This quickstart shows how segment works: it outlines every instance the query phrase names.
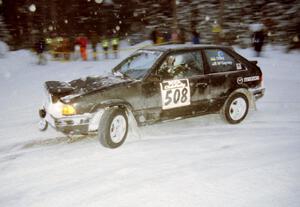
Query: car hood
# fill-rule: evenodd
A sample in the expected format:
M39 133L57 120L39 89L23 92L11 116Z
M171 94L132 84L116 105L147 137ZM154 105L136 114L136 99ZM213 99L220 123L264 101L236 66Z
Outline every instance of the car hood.
M117 76L109 75L111 76L102 76L88 77L74 80L69 82L53 81L49 81L45 82L45 87L48 92L53 95L59 98L70 99L95 91L99 90L103 90L112 87L122 84L132 82L132 80L131 79L127 79Z

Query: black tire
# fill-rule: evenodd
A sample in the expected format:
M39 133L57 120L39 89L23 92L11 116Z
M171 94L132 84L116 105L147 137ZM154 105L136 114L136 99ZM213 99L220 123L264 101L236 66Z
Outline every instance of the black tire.
M127 138L128 128L128 118L126 113L124 109L118 108L113 108L106 109L102 116L99 125L98 132L98 136L101 144L105 147L112 148L116 148L122 145L126 139ZM116 137L113 137L112 136L111 128L115 128L113 124L113 121L119 120L117 119L121 119L121 122L126 124L125 129L125 131L121 129L120 131L122 132L121 135L124 134L124 136L121 136L117 137L120 140L116 141L115 140Z
M223 117L228 123L233 124L237 124L244 120L248 113L249 107L249 101L246 95L245 95L241 93L236 93L229 97L225 103L221 111L221 113ZM234 108L238 103L242 106L240 111Z

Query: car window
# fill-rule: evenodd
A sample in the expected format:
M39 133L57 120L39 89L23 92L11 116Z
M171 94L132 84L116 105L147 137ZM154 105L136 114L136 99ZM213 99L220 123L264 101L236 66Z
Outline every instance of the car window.
M159 75L164 79L177 79L190 77L196 75L200 75L204 73L203 61L201 55L200 51L193 51L195 52L190 52L178 53L170 55L167 56L161 65L158 70L158 75Z
M218 49L206 49L205 52L211 71L211 73L226 72L231 71L235 71L236 69L236 62L232 57L222 50Z
M138 51L138 52L130 57L122 64L118 70L118 71L127 76L134 79L140 79L144 77L144 76L157 60L160 56L162 54L161 52L151 51Z

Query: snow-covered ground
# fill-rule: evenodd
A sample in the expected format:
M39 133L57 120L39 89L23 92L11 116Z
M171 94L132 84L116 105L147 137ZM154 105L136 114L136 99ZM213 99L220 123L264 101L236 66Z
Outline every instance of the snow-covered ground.
M180 207L184 206L229 207L253 206L276 207L300 207L300 53L284 54L282 48L268 47L261 58L255 58L251 49L242 50L237 49L239 53L250 59L257 59L264 73L266 96L257 103L257 111L251 111L247 118L239 125L230 125L223 122L218 115L212 115L164 123L140 128L140 131L131 134L123 146L114 150L107 149L101 146L95 136L76 140L69 140L63 135L51 129L43 133L37 130L38 109L42 103L44 94L42 85L45 80L71 80L83 76L107 73L119 60L105 60L82 62L50 62L44 66L35 65L35 58L27 51L10 52L5 58L0 60L0 206L32 207L75 206L94 206L127 207L140 206L146 207L163 206ZM121 52L121 59L131 53L131 49Z

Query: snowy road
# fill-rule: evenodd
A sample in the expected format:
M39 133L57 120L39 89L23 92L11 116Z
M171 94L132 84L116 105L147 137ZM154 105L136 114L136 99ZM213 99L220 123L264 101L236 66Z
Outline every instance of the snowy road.
M104 149L95 137L91 137L70 141L61 134L51 129L44 133L38 131L35 125L38 121L37 110L41 104L43 95L42 84L45 80L68 80L92 74L105 73L119 61L113 60L94 62L51 62L45 66L36 66L32 56L26 51L11 52L6 59L0 59L0 94L1 98L0 125L0 206L32 207L63 206L99 206L122 207L142 206L146 207L161 206L180 207L184 206L227 207L256 206L271 207L300 207L300 53L284 54L279 49L269 47L262 57L257 59L264 73L265 86L267 89L265 97L257 103L258 111L251 111L247 118L239 125L228 125L221 120L217 114L166 123L141 128L140 133L133 133L122 147L115 150ZM251 50L237 50L249 59L253 59ZM128 55L128 51L121 56Z

